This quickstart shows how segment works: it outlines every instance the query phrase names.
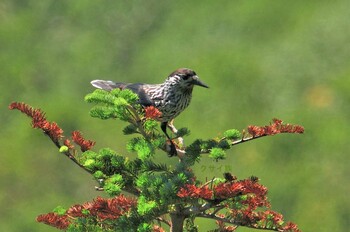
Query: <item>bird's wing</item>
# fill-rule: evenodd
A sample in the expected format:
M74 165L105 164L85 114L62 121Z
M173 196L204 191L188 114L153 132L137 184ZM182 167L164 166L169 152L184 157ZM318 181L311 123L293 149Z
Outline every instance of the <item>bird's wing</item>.
M94 80L90 82L94 87L105 90L109 91L116 88L124 89L125 87L126 86L130 84L124 83L117 83L112 81L100 80Z
M132 91L138 95L139 99L139 103L144 106L149 106L153 105L154 107L154 102L147 94L144 90L144 88L145 84L141 83L135 83L133 84L129 84L125 85L124 89L128 89Z
M91 83L94 87L108 91L110 91L116 88L123 89L128 89L132 91L138 95L139 99L139 103L144 106L149 106L154 105L154 103L146 93L143 88L145 84L141 83L136 83L132 84L126 83L117 83L112 81L98 80L93 80Z

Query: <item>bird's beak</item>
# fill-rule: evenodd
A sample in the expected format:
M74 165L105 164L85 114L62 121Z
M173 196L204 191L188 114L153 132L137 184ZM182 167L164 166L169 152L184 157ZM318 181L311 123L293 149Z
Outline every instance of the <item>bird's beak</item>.
M193 78L193 82L191 82L195 85L201 86L202 87L209 88L209 86L208 86L204 83L200 81L198 76L194 76Z

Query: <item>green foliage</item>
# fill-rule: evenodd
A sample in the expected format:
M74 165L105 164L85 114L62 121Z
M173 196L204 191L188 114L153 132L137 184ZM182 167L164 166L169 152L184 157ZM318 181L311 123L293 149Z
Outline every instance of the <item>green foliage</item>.
M187 128L182 128L178 129L178 130L176 134L177 137L182 137L186 136L190 134L190 130Z
M121 170L125 168L126 160L127 159L123 156L119 155L114 155L112 156L111 157L111 163L112 167L116 170Z
M68 151L70 149L66 146L62 146L59 148L59 152L63 153Z
M151 225L147 223L143 223L137 228L137 232L152 232L153 230Z
M121 191L125 184L130 184L130 182L133 182L134 176L132 175L136 175L133 164L136 162L131 162L127 161L125 157L120 155L116 154L116 152L108 148L102 148L99 152L87 151L83 153L81 159L80 157L80 162L82 162L83 166L93 173L93 176L99 181L100 185L109 195L114 196L120 194Z
M106 177L102 171L98 170L99 171L97 171L92 175L97 179L104 179Z
M156 121L151 119L147 119L144 123L143 125L146 132L149 132L147 133L154 131L157 127L158 129L159 124L158 126L159 123Z
M152 200L147 200L145 196L141 196L138 198L138 202L137 211L141 216L149 213L153 211L157 206L157 205L156 201Z
M114 174L114 175L105 180L104 185L104 190L111 196L115 196L121 193L122 189L122 188L124 185L124 183L122 175L118 174Z
M142 194L145 198L153 199L157 202L159 207L165 206L170 202L175 199L176 192L178 184L183 184L185 181L180 180L177 176L172 174L166 173L158 174L154 174L147 172L140 175L136 182L137 187L141 190Z
M98 89L91 93L85 96L85 101L92 103L98 104L90 110L90 115L97 118L104 119L116 118L120 119L124 121L131 121L134 115L130 111L130 105L135 104L139 97L130 90L123 90L115 89L110 92Z
M89 94L85 96L85 101L90 103L94 103L98 104L103 103L109 106L113 106L116 99L116 97L110 92L105 91L100 89L97 89L93 91L95 92ZM119 89L115 90L118 91L119 91Z
M215 139L211 139L207 140L202 140L200 146L202 150L209 150L218 145L218 141Z
M185 231L188 232L198 232L199 230L198 231L198 226L194 224L196 223L194 223L195 217L193 216L190 217L185 220Z
M135 105L138 101L139 100L137 94L134 93L130 90L126 89L122 91L121 91L118 89L113 89L110 93L121 98L125 99L126 103L131 105Z
M97 171L102 171L102 172L107 175L111 175L115 173L113 172L119 167L124 160L125 158L122 156L116 154L116 152L109 148L104 148L100 150L97 153L89 150L83 153L80 158L80 161L83 165L85 167L89 170L94 173ZM100 175L102 174L98 173L96 174Z
M118 118L119 115L117 114L116 109L112 107L102 106L96 106L90 110L90 116L102 119Z
M163 136L159 136L159 135L155 137L154 138L152 141L153 146L156 148L161 149L163 148L165 143L166 143L166 138Z
M230 140L235 140L240 138L241 136L240 130L239 132L237 129L231 129L229 130L228 130L223 133L224 137L225 137Z
M126 135L128 135L132 134L137 133L137 128L134 124L130 124L123 129L123 133Z
M231 148L231 146L230 142L226 139L223 139L219 141L217 145L219 148L226 150Z
M54 210L53 208L53 212L58 214L59 215L64 215L65 214L67 210L63 207L61 206L57 206Z
M139 175L137 180L136 183L137 187L141 189L145 189L149 187L151 184L151 180L149 179L151 179L148 173L144 173L144 174Z
M190 166L194 165L194 163L199 161L200 160L200 156L202 149L201 150L203 140L196 139L198 140L196 140L186 148L186 154L187 154L184 158L185 163L186 163Z
M226 154L224 150L220 148L212 148L210 152L209 158L210 157L216 160L217 161L221 159L225 159L226 158Z
M170 171L167 165L162 163L156 163L150 160L143 160L141 169L146 172L170 172Z
M144 139L145 138L138 137L137 138L133 138L127 145L127 147L128 151L133 152L137 152L138 156L141 160L144 160L149 158L153 156L155 151L154 152L155 147L149 142Z
M75 224L70 224L70 225L67 230L67 232L86 232L90 231L99 232L105 232L106 230L97 224L96 224L92 218L77 218L77 220Z

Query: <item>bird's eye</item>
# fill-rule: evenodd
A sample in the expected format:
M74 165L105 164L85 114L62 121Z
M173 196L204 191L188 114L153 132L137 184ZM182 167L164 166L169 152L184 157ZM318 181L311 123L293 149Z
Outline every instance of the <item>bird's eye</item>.
M191 74L187 74L182 77L184 80L187 80L194 75Z

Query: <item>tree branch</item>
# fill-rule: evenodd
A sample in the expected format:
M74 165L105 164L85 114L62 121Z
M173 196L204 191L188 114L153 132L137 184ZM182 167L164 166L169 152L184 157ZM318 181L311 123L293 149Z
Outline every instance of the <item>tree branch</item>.
M266 136L268 135L261 135L263 136L258 136L254 137L252 136L240 139L241 140L232 141L231 146L233 146L246 142L256 139L261 138Z
M180 205L177 205L175 206L176 210L174 211L169 213L171 220L171 225L170 232L183 232L183 228L185 217L186 219L186 214L182 211Z
M214 214L211 214L202 213L197 215L197 217L205 218L210 219L211 219L219 221L226 223L228 223L238 227L238 226L242 226L253 229L262 230L267 230L272 231L270 230L276 231L280 231L277 227L276 229L272 228L262 228L255 226L251 225L243 224L240 222L236 221L232 219L224 218L218 216Z
M171 222L170 222L167 220L161 217L157 217L156 220L165 224L169 226L170 228L171 226Z
M149 138L142 125L140 122L141 122L141 120L138 114L135 109L135 108L130 105L127 105L127 109L134 118L134 121L128 121L131 123L135 125L139 130L139 131L144 138L148 141L149 141Z
M62 153L77 165L85 171L89 173L89 174L93 174L92 172L79 163L79 162L69 150L68 151L62 152L60 153ZM49 137L51 140L55 145L59 150L62 146L58 141L54 141L49 135Z

